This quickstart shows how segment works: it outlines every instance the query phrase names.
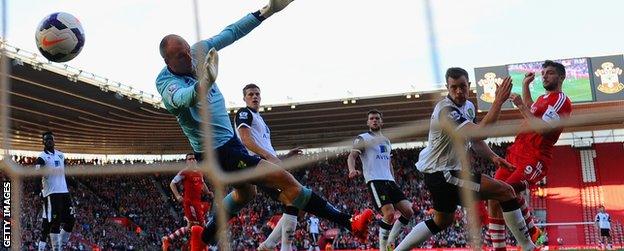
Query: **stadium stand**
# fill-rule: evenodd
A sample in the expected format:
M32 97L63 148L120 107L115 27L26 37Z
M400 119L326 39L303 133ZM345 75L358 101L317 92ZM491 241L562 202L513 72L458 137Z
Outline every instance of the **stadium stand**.
M70 183L72 193L77 204L79 224L77 236L71 240L72 247L78 249L81 245L105 249L147 249L159 248L160 237L176 228L183 225L180 206L174 202L171 194L157 188L167 186L173 175L158 175L121 177L115 176L74 177ZM342 154L335 158L316 163L304 171L300 171L297 175L303 183L311 186L333 203L342 207L343 211L354 212L364 208L371 203L363 182L347 179L346 155ZM282 208L279 204L264 197L258 197L236 218L232 219L231 226L232 247L236 250L246 250L255 248L270 232L270 228L265 224L269 218L281 212ZM416 213L415 218L418 222L429 215L431 206L423 183L417 172L413 167L420 149L398 149L393 152L397 181L407 195L414 203L413 207ZM461 223L426 243L432 247L462 247L466 245L465 231ZM23 243L26 248L34 248L39 235L39 226L36 215L40 207L25 207L22 219L27 230L23 236ZM325 242L332 239L336 248L361 248L360 244L351 234L341 233L333 236L326 236L320 241ZM300 218L295 244L298 248L305 248L309 243L305 220ZM39 205L36 195L26 193L24 205ZM492 172L493 166L483 165L484 160L476 159L474 164L482 167L483 172ZM28 165L32 163L32 158L24 157L15 157L21 164ZM71 164L98 163L98 160L70 160ZM25 191L34 190L34 180L25 183ZM322 225L325 230L335 229L335 226L323 221ZM371 233L369 245L375 245L377 236ZM136 232L137 227L141 229L140 233ZM457 217L462 218L459 212Z
M105 250L114 249L136 250L159 248L160 237L183 225L181 209L166 188L174 175L168 174L120 177L116 176L72 177L70 184L77 205L79 222L77 234L71 240L72 248L97 247ZM537 210L546 209L550 214L545 214L548 223L574 222L592 222L598 205L621 199L621 183L612 189L605 188L619 181L616 162L621 160L603 155L617 150L622 151L622 143L595 144L592 148L596 150L597 182L582 182L584 173L580 156L588 150L558 145L555 154L561 159L560 164L555 164L550 171L554 173L564 170L566 175L551 175L542 189L542 194L538 194L537 189L532 190L531 197ZM310 186L344 211L353 212L363 209L371 204L362 182L347 179L346 154L338 154L335 158L327 159L295 173L302 182ZM282 207L264 196L259 196L239 216L231 220L230 231L232 248L236 250L252 250L266 237L271 229L266 223L272 217L281 213ZM419 173L413 168L420 148L410 149L396 149L393 153L397 181L413 204L415 219L412 224L429 216L431 205ZM566 244L585 245L595 245L599 234L592 225L557 225L546 227L550 238L563 237ZM337 249L367 248L376 245L377 234L370 234L367 246L363 246L350 234L338 231L332 224L322 220L322 226L325 232L319 243L324 246L328 241ZM423 247L465 247L467 243L464 212L458 210L457 217L459 223L427 242ZM22 223L25 228L22 238L26 248L34 248L39 235L38 218L39 207L26 206L23 212ZM300 217L294 244L303 250L309 246L305 217ZM622 215L616 211L612 214L614 219L614 245L622 244ZM473 165L476 171L489 174L495 169L487 160L473 157ZM38 197L33 194L25 193L23 205L38 205ZM492 144L494 150L503 155L508 144ZM25 191L32 191L35 180L24 182ZM31 158L15 157L21 164L28 165L32 162ZM98 163L97 160L72 160L73 163ZM183 242L176 242L173 247L183 247ZM375 229L371 227L370 232L374 233ZM514 245L512 240L508 245Z

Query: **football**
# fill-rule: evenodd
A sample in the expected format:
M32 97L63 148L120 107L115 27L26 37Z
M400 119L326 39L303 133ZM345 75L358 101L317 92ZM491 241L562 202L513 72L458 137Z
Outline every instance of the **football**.
M37 29L35 37L37 46L42 55L50 61L59 62L66 62L76 57L80 52L84 46L85 38L84 32L81 23L77 18L70 14L62 12L57 12L46 16L40 23Z

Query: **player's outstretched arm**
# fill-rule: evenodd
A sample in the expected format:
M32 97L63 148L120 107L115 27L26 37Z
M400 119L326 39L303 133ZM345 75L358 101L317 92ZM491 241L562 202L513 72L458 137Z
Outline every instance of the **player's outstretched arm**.
M257 154L266 160L274 164L279 165L281 164L281 160L275 156L271 153L267 151L262 147L253 139L250 127L240 126L237 130L243 144L246 148L253 152Z
M198 81L202 82L199 87L210 89L216 78L218 67L218 58L217 51L230 45L250 32L258 26L265 19L282 10L292 2L292 0L270 0L269 4L261 9L253 13L247 15L233 24L229 25L222 31L218 34L208 39L197 42L191 48L191 55L194 62L196 75L198 76ZM197 102L197 98L193 97L193 102L187 102L190 103ZM211 58L216 61L212 62L208 58ZM204 80L203 76L209 77ZM209 73L213 73L212 77ZM194 91L198 91L197 87ZM186 99L191 101L191 98Z
M535 130L538 131L542 131L544 132L549 131L550 128L554 128L549 123L544 120L534 117L528 107L524 102L525 99L516 94L511 94L509 99L511 100L518 109L523 117L523 118L527 120L529 124L532 128L541 128L541 130ZM553 122L555 121L554 119Z
M518 109L523 117L523 118L528 120L534 118L534 117L528 108L524 101L525 99L519 95L512 93L509 98L512 102Z
M219 50L228 46L246 35L258 26L259 26L262 21L287 7L293 0L270 0L268 5L257 11L247 15L233 24L229 25L222 31L218 34L208 39L200 41L192 46L193 59L198 59L204 57L210 48L214 48Z
M211 48L206 57L202 61L200 65L202 66L195 70L199 81L195 88L196 93L204 93L202 90L204 87L206 91L210 89L215 82L218 75L218 69L219 59L217 51L215 48Z
M453 111L453 109L445 109L440 112L445 114L439 114L440 118L448 119L452 122L456 123L459 127L456 129L460 134L465 134L472 131L481 129L486 126L495 123L498 119L503 103L508 100L511 91L512 85L512 81L510 77L506 77L501 85L497 87L495 99L490 109L483 119L477 124L476 124L471 121L465 122L465 119L460 117L459 111ZM472 139L475 140L484 140L482 139Z
M502 158L492 151L485 141L481 140L474 140L472 141L471 142L471 148L479 155L489 159L493 162L496 167L500 167L505 168L512 172L515 170L515 167L504 159Z
M533 103L530 90L530 85L533 81L535 78L535 74L532 72L530 72L526 74L523 80L522 93L522 99L524 103L527 107L531 107Z
M289 150L289 152L283 157L286 159L290 158L294 156L298 156L303 154L303 152L301 148L300 147L296 147L294 148Z

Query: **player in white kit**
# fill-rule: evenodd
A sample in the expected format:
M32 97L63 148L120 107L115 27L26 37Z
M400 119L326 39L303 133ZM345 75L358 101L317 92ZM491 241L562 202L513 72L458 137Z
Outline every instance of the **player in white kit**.
M248 84L243 89L243 98L247 106L238 110L235 119L236 134L248 151L250 155L257 155L261 158L278 165L282 162L278 157L271 143L270 130L259 112L261 99L260 88L254 84ZM291 206L286 206L282 216L273 230L266 240L259 245L258 250L273 250L281 239L281 245L280 250L284 251L292 249L297 222L298 208ZM275 198L280 192L266 187L260 186L258 187ZM301 153L300 149L297 148L290 151L286 157L290 157Z
M510 77L506 77L502 83L497 89L495 100L487 114L480 123L476 124L476 110L473 103L468 100L469 89L468 72L461 68L449 68L446 73L446 85L449 95L437 103L431 117L430 128L427 147L421 151L416 166L424 175L424 182L430 192L433 204L434 214L433 218L417 224L401 242L395 250L410 250L451 225L454 221L454 213L461 201L460 194L461 190L467 190L480 199L490 199L499 201L503 209L503 216L507 225L523 250L530 251L538 249L531 241L515 192L511 186L501 181L496 180L486 175L471 174L469 179L464 179L459 175L463 165L457 155L457 151L467 151L469 146L478 154L489 159L497 166L513 169L514 167L493 152L482 139L473 139L464 143L464 147L456 150L450 135L441 128L444 121L450 122L456 132L461 134L480 129L487 125L494 123L498 118L503 103L509 98L512 85Z
M311 240L310 239L311 244L308 250L310 251L314 250L316 251L320 251L320 249L318 245L320 231L320 227L319 220L316 216L312 215L311 214L308 220L308 228Z
M603 249L606 243L606 249L611 249L612 247L612 238L610 234L611 224L611 219L609 214L605 212L605 208L602 204L599 208L599 212L595 215L596 226L600 231L601 238L600 241L602 245Z
M362 174L356 167L356 159L360 157L362 164L362 169L364 178L376 208L382 213L383 217L379 222L379 250L393 249L395 240L402 227L407 225L413 215L412 204L408 200L395 181L393 167L391 161L391 152L392 148L389 140L383 135L381 131L383 124L382 112L376 110L372 110L367 113L367 120L368 132L360 134L355 139L353 148L348 157L349 178L353 178ZM402 215L395 221L395 210L398 210Z
M53 250L62 250L63 246L67 244L75 222L74 211L64 172L64 162L65 158L63 153L55 148L54 134L49 131L42 134L44 150L37 159L35 169L44 169L53 170L53 173L42 176L42 194L44 198L44 216L50 224L50 237L51 245Z

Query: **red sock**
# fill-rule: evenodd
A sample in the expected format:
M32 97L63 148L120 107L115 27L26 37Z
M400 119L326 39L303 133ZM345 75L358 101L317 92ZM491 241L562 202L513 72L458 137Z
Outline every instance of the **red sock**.
M189 228L187 227L182 227L180 228L168 236L169 239L172 240L176 239L176 238L186 234L188 232Z
M506 229L504 220L502 219L489 218L488 231L492 244L494 251L506 251Z

